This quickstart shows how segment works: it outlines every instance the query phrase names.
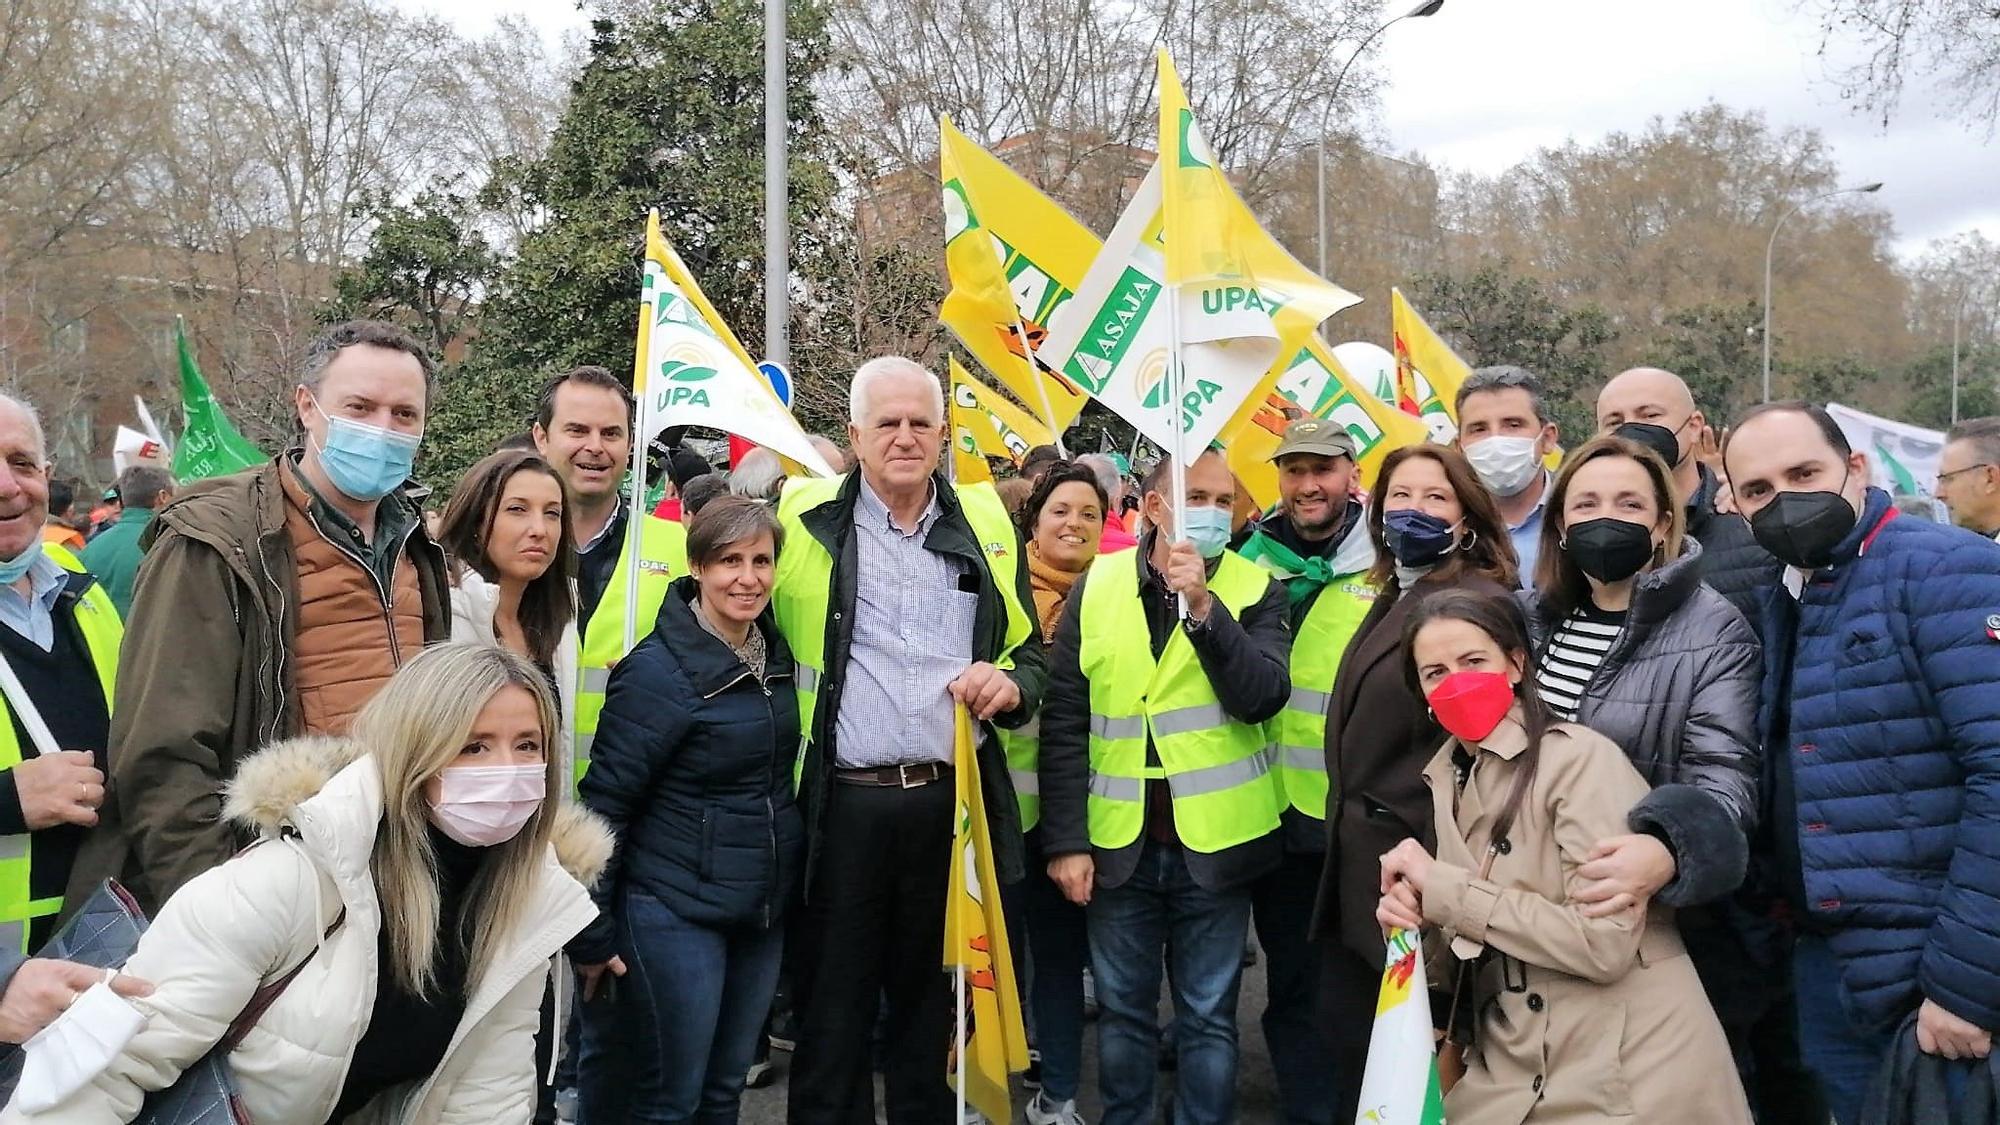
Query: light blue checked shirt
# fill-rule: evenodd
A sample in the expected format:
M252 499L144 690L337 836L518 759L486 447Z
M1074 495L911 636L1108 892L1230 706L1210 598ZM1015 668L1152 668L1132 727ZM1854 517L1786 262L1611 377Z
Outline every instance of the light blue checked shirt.
M31 588L30 594L25 597L11 586L0 586L0 622L45 652L52 651L54 639L53 609L67 582L68 571L44 553L38 556L27 573Z
M857 551L856 596L850 648L835 727L836 762L841 769L952 761L956 731L953 702L946 688L972 663L977 593L959 590L960 563L924 547L925 540L942 511L934 492L915 529L905 532L894 524L887 506L864 480L853 511Z

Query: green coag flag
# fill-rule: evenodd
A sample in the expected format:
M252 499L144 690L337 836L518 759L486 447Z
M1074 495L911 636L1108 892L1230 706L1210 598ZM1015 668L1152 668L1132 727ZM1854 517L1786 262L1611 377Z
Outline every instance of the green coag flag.
M196 365L187 342L184 321L177 317L176 336L185 422L180 441L173 454L173 473L180 483L233 473L258 464L266 459L265 455L236 429L223 412Z

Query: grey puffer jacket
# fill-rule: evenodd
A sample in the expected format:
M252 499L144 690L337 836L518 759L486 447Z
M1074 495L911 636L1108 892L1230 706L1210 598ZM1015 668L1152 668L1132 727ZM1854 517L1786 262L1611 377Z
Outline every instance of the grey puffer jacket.
M1654 789L1627 817L1633 830L1661 836L1676 858L1677 875L1655 898L1676 908L1709 902L1736 889L1745 875L1749 838L1758 810L1759 745L1756 725L1762 654L1756 634L1728 600L1702 582L1701 545L1689 539L1680 558L1640 577L1623 631L1591 679L1576 720L1616 742ZM1560 622L1537 591L1524 592L1536 655L1539 659Z

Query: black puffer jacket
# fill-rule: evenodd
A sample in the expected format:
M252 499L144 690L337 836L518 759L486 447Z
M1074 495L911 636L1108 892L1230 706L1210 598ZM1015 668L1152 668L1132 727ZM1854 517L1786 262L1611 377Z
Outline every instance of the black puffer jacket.
M632 886L658 898L685 921L708 926L750 925L769 927L779 920L796 887L804 846L804 827L792 794L792 766L801 736L792 657L768 613L756 623L767 644L766 675L761 683L729 647L701 627L690 605L696 583L686 576L671 584L652 633L614 667L588 770L578 789L584 804L611 824L618 846L595 892L601 910L616 910L621 887Z
M1758 804L1759 748L1756 723L1762 654L1761 645L1739 612L1702 581L1703 548L1686 540L1682 557L1639 578L1624 629L1591 679L1576 720L1618 743L1654 789L1628 816L1633 830L1662 836L1676 858L1677 877L1656 895L1666 905L1683 906L1710 901L1735 889L1743 880ZM1538 592L1524 592L1538 657L1558 625Z
M1706 465L1697 465L1701 485L1687 507L1687 533L1702 549L1700 578L1734 605L1754 632L1761 628L1761 592L1778 585L1783 565L1757 542L1748 523L1740 514L1716 512L1715 502L1722 483Z

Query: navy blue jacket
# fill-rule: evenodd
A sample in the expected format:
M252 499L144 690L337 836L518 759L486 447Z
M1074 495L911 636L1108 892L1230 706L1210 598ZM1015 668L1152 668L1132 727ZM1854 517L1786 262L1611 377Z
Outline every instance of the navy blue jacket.
M2000 1031L2000 638L2000 545L1961 530L1895 514L1887 494L1871 487L1860 519L1827 568L1813 573L1795 606L1782 588L1766 602L1764 713L1768 758L1787 755L1796 799L1797 851L1810 921L1826 929L1858 1016L1888 1031L1924 998L1983 1028ZM1787 674L1792 680L1788 713L1775 714Z
M793 766L801 739L792 657L768 612L756 623L767 643L766 678L761 683L731 649L700 626L691 607L695 582L686 576L672 583L652 632L613 668L587 773L578 787L583 804L608 821L616 836L615 854L595 892L601 910L616 912L623 888L637 889L660 900L685 921L713 927L775 925L794 894L804 847L803 823L793 797Z

